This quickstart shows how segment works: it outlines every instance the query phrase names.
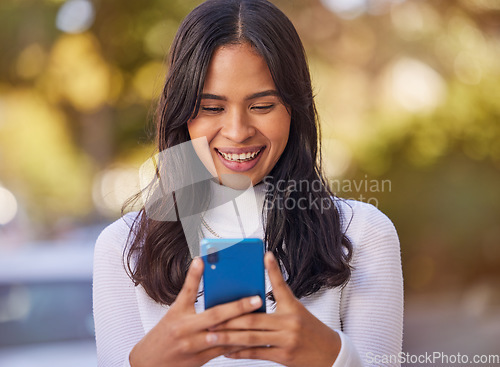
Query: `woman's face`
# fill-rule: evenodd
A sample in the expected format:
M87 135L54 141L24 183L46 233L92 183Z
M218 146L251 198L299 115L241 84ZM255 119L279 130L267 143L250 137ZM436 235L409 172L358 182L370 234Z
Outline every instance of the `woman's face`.
M260 182L273 168L284 151L289 135L291 116L280 99L266 62L250 45L246 44L230 45L219 47L213 54L206 77L198 115L187 123L191 139L206 137L219 179L225 184L224 176L230 174L242 174L248 177L254 185Z

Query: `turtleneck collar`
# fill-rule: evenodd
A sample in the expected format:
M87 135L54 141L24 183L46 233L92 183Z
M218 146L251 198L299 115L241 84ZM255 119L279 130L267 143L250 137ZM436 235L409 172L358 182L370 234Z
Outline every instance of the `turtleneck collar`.
M221 237L245 238L252 237L262 238L264 231L262 216L262 210L266 192L264 183L260 183L246 190L236 190L226 186L210 181L210 188L211 198L210 209L205 212L203 216L206 222L211 229ZM203 227L204 237L211 238L216 237L205 228Z

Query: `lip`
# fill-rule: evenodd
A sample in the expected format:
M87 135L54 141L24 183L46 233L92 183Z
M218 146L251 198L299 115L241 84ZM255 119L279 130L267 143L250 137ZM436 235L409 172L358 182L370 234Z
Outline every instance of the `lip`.
M260 146L260 147L230 148L224 148L223 153L232 153L236 154L247 153L255 152L260 150L260 152L254 159L250 161L238 162L229 161L224 158L221 154L218 148L215 148L218 157L222 164L227 168L233 171L240 172L244 172L249 170L253 168L259 161L266 147L267 146Z

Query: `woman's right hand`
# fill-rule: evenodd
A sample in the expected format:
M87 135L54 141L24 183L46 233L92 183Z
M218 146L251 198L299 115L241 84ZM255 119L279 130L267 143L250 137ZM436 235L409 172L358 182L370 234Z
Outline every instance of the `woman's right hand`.
M200 366L217 356L233 352L242 348L237 346L217 346L216 336L210 329L223 322L258 309L263 301L257 296L247 298L211 308L201 313L197 314L194 307L203 270L203 263L200 258L195 258L189 269L183 286L175 301L171 306L165 316L134 347L129 356L131 367L164 366Z

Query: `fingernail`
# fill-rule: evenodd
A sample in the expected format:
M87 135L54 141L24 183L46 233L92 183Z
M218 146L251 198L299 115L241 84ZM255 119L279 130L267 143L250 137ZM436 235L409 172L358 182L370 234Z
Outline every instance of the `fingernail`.
M254 296L250 299L250 303L251 305L256 307L261 305L261 298L258 296Z
M199 257L195 257L194 259L193 257L192 265L194 268L198 268L200 265L200 261Z
M212 333L208 333L206 336L206 341L210 344L212 344L216 342L218 338L216 334Z

